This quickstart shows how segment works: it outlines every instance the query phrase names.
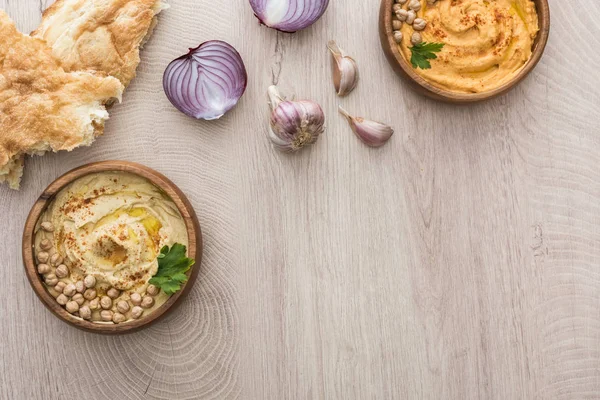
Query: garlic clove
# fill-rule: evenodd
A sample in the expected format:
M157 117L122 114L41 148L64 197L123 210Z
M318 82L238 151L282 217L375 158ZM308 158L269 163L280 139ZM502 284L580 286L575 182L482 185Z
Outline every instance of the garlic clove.
M390 126L374 121L369 120L359 117L354 117L347 112L346 110L339 106L339 112L346 117L352 129L358 138L370 147L381 147L390 139L394 132Z
M268 134L271 141L278 150L286 152L295 152L303 148L308 145L315 143L320 135L324 132L324 121L325 119L323 111L317 103L308 100L294 101L287 100L281 96L276 86L272 86L268 88L269 102L272 110Z
M348 95L357 85L359 78L358 68L354 59L346 55L344 51L332 40L328 42L327 46L332 55L332 67L334 86L338 96L342 97Z

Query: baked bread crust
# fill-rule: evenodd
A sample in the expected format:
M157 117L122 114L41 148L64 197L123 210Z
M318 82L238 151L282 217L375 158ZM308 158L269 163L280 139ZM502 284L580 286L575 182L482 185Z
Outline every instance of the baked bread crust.
M18 188L23 167L23 158L24 154L39 155L47 151L71 150L82 145L90 145L96 136L102 133L108 114L104 105L110 101L121 98L123 85L115 78L88 72L81 72L66 73L52 55L51 50L44 41L20 33L6 13L0 9L0 183L7 181L12 188Z
M66 71L94 70L116 77L127 87L136 74L136 69L140 61L139 51L156 24L156 15L168 6L160 0L58 0L45 11L40 25L31 35L43 39L50 45L54 56L61 64Z

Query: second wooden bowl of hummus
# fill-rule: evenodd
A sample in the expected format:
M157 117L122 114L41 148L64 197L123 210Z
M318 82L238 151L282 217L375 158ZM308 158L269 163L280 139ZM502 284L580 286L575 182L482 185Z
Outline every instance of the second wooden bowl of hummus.
M200 226L193 207L179 188L162 174L142 165L124 161L105 161L82 166L61 176L44 191L34 205L25 224L22 248L25 271L32 287L45 306L56 316L79 329L106 334L116 334L136 331L155 322L173 309L191 288L198 274L202 255L202 238Z
M468 103L482 101L504 94L525 78L540 60L548 39L550 23L548 0L499 0L495 1L479 0L382 0L380 11L380 39L385 55L395 71L419 92L433 99L456 103Z

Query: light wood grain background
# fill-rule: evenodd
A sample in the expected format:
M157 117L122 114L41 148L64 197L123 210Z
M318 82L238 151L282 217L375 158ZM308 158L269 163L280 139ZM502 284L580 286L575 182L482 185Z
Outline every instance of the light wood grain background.
M509 399L600 399L600 81L600 3L594 0L551 1L552 29L545 56L530 77L508 95L481 105L454 106L437 103L415 94L394 76L380 49L377 32L378 0L333 0L323 19L310 29L290 36L258 26L246 0L170 0L172 8L166 11L145 50L138 75L119 106L114 107L104 136L90 148L28 160L21 192L0 188L1 253L0 394L1 399ZM88 161L118 159L140 162L167 174L188 194L200 217L206 245L202 271L191 295L173 315L146 331L122 337L105 337L76 331L46 312L27 283L20 254L20 236L26 215L40 191L57 176ZM185 117L171 106L162 91L161 74L170 60L208 39L223 39L233 44L244 57L249 73L249 87L239 107L218 122L200 122ZM327 133L313 148L293 156L274 153L265 136L267 121L266 88L276 82L322 104L327 116ZM337 99L332 89L326 41L332 38L356 58L363 76L358 88L348 99ZM356 114L391 123L397 132L387 146L375 151L358 142L336 110L339 103ZM22 31L34 30L50 0L0 0Z

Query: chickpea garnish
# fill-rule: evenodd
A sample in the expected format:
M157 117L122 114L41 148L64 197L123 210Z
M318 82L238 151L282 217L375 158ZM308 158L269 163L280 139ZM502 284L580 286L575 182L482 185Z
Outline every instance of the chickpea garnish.
M422 37L420 33L418 32L414 32L411 37L411 43L414 45L420 44L422 41Z
M424 30L427 24L427 23L424 19L420 18L416 18L414 21L413 25L413 29L417 31L421 31Z
M55 286L58 282L59 281L56 275L52 273L48 274L47 274L44 279L46 284L49 286Z
M65 287L66 287L66 283L61 281L60 281L55 285L54 290L59 293L62 293Z
M110 297L106 296L102 296L102 297L100 300L100 306L105 310L107 310L111 308L112 306L112 300Z
M76 293L72 298L73 301L78 302L76 303L80 306L84 304L85 300L82 294L80 293Z
M44 251L42 251L37 254L37 258L40 263L46 263L49 259L49 253Z
M119 289L111 288L107 291L106 295L112 299L115 299L119 297L120 293Z
M94 310L98 310L100 307L100 300L97 296L96 298L92 299L89 304L90 309Z
M411 0L408 6L408 8L415 11L419 11L421 8L421 4L420 0Z
M148 295L154 296L158 295L160 291L160 288L152 284L151 284L147 287L146 291Z
M146 308L151 308L154 304L154 298L150 296L144 296L142 300L141 307Z
M91 319L92 313L92 312L89 306L84 306L79 309L79 313L80 317L87 320Z
M143 308L142 308L138 306L134 306L132 309L131 313L131 317L134 319L139 319L142 315L144 311Z
M37 269L38 273L43 275L48 274L51 270L50 266L47 264L38 264Z
M112 321L113 316L113 312L109 310L102 310L100 314L102 320L107 322Z
M68 276L69 275L69 271L68 267L64 264L60 264L57 268L56 266L55 274L60 278L64 278Z
M67 304L69 302L69 298L63 294L60 294L56 299L57 303L63 306Z
M78 311L79 309L79 304L75 301L69 301L66 305L66 310L70 313L74 313Z
M64 288L63 293L68 296L73 296L76 292L76 288L74 284L70 283Z
M86 288L84 282L80 280L75 283L76 290L78 293L82 293L84 292Z
M40 248L43 250L48 250L52 248L52 243L51 241L47 239L43 239L40 243Z
M113 316L112 321L115 323L121 323L126 321L126 317L122 314L117 312L118 313L114 313Z
M83 297L86 299L91 301L97 297L97 293L95 289L88 289L84 292Z
M96 284L96 278L92 275L87 275L84 279L84 283L87 288L93 288Z
M63 258L57 252L50 257L50 264L54 266L57 266L63 263Z
M141 304L142 300L142 298L140 294L136 292L135 292L130 295L130 299L133 305L138 306Z
M124 314L125 313L129 311L130 307L128 302L123 300L122 300L117 303L117 309L119 312Z
M40 226L41 226L42 229L48 232L52 232L54 231L54 227L52 223L50 222L42 222Z

